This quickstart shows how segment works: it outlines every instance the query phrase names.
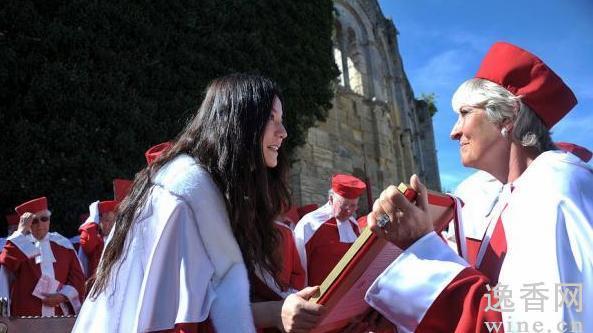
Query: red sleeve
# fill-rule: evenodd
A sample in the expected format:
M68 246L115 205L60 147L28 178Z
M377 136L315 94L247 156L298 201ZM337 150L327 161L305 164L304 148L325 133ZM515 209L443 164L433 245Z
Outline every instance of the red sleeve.
M290 236L290 247L292 263L292 267L290 281L290 286L295 289L299 290L305 287L305 272L300 261L299 255L293 238Z
M70 258L69 259L68 271L66 281L59 292L67 297L70 304L75 313L78 313L85 296L85 278L80 263L74 250L70 249L67 252Z
M17 272L21 264L22 263L28 260L28 259L21 250L17 247L9 240L6 243L0 255L0 263L7 268L7 270L14 273Z
M80 227L80 246L86 255L88 256L92 255L98 246L101 246L103 242L102 238L99 232L99 225L95 223L89 223Z
M505 331L502 325L502 318L500 312L492 311L485 311L487 304L487 298L483 296L488 293L486 286L489 281L484 275L472 268L466 268L443 290L435 300L417 327L416 332L461 332L465 333L474 332L492 332L485 323L491 323L494 325L500 325L500 329L494 331L501 333Z
M77 290L81 296L81 302L83 298L82 295L85 295L85 277L81 267L80 262L74 250L70 251L72 255L71 258L70 269L68 277L68 283L77 289Z

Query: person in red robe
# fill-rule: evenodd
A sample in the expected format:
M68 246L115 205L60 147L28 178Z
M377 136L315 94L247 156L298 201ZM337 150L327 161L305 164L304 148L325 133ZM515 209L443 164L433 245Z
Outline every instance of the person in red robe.
M114 200L107 201L98 201L90 205L90 214L86 221L79 227L80 237L81 260L85 266L85 272L87 279L93 277L101 257L105 241L110 232L115 220L116 209L119 202Z
M366 184L361 180L353 176L345 174L337 174L332 179L332 186L327 203L316 210L305 215L297 224L294 231L296 244L303 268L305 268L307 276L307 284L311 286L320 285L358 236L360 232L357 220L352 216L357 211L359 198L366 188Z
M78 259L70 241L58 233L49 233L51 213L48 209L47 200L44 196L24 203L14 209L20 217L18 229L9 237L0 255L0 264L15 277L10 286L11 294L11 316L43 316L72 315L78 313L83 300L84 290L84 276Z
M427 190L416 175L409 181L420 196L413 205L392 186L383 191L368 217L368 224L378 236L384 237L405 251L376 279L365 295L365 300L402 332L505 332L550 331L593 332L593 308L586 302L593 299L593 247L590 240L593 233L593 169L577 156L556 149L549 132L576 104L576 98L568 86L541 59L527 51L509 43L497 42L488 51L475 77L463 83L453 95L452 104L459 116L450 137L459 141L462 165L486 171L503 185L493 205L463 224L481 228L476 251L457 254L434 232L428 209ZM473 200L489 196L467 196L468 208Z

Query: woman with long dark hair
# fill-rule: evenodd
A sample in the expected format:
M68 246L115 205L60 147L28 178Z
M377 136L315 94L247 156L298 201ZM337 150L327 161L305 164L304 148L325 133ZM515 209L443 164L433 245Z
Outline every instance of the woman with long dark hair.
M282 101L280 93L272 81L257 75L234 74L214 80L210 85L200 108L169 149L137 175L130 193L120 205L116 222L101 260L92 289L74 328L74 332L145 332L167 330L234 332L253 332L255 327L277 326L289 331L311 328L318 318L322 307L305 301L316 289L305 289L281 301L250 304L248 274L260 268L275 277L282 267L277 252L279 239L272 222L290 202L285 176L286 166L281 145L287 134L282 122Z

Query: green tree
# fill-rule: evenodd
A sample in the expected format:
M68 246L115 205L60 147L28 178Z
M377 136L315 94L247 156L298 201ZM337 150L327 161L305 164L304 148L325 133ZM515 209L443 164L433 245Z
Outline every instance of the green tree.
M428 94L422 93L419 101L425 103L428 109L429 113L431 117L435 115L438 110L437 111L436 102L436 97L435 93L430 93Z
M173 138L199 103L204 89L211 79L232 72L257 72L275 79L283 89L285 116L289 134L286 146L290 152L304 141L308 128L325 117L333 95L333 83L338 73L333 60L331 36L333 24L332 0L275 1L271 0L161 0L149 1L113 0L96 1L82 0L4 0L0 6L0 152L0 210L7 212L20 202L42 195L48 196L53 216L52 228L67 234L75 234L79 214L85 212L90 201L112 198L111 179L130 178L145 164L143 153L151 145Z

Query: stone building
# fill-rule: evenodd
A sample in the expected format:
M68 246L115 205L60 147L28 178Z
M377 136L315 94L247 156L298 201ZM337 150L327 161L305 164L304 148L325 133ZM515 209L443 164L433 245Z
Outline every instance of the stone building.
M312 203L323 204L326 200L332 174L341 172L353 174L370 184L372 198L376 198L387 185L407 182L412 174L417 173L430 189L440 190L440 184L431 116L427 103L416 100L405 73L397 42L397 31L392 20L384 17L376 0L334 0L335 16L334 52L336 64L341 72L333 105L325 122L321 122L309 130L306 144L298 149L295 156L298 161L291 167L291 181L294 203L298 205ZM361 198L359 213L365 213L368 209L368 198Z

